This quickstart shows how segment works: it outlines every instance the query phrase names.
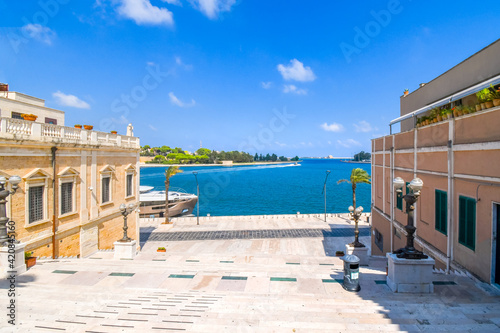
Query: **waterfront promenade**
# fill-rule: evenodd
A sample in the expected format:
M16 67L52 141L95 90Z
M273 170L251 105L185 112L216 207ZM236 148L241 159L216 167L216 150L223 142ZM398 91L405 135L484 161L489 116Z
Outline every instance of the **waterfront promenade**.
M385 284L386 258L372 258L369 266L362 266L360 272L361 291L357 293L347 292L341 286L343 262L333 254L353 239L353 225L342 216L329 216L325 224L322 214L308 216L214 217L200 219L200 225L196 225L196 218L174 219L174 224L164 225L152 220L143 221L141 240L143 251L133 260L113 260L113 252L98 252L86 259L42 260L27 272L18 277L17 298L18 332L263 332L352 332L424 331L491 332L500 331L500 299L489 286L458 275L434 274L435 295L415 295L393 294ZM360 240L366 245L370 244L370 228L363 217ZM2 283L1 305L7 300L6 285ZM1 332L13 332L3 322ZM160 245L167 249L166 253L155 252Z

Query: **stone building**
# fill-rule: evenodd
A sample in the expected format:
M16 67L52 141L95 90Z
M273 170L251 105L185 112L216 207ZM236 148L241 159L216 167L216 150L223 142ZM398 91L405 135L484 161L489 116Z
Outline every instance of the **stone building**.
M372 218L373 224L372 253L382 255L406 246L404 227L407 223L404 200L394 190L393 179L398 176L409 182L417 176L423 180L424 186L415 208L416 247L436 260L436 266L448 272L454 270L466 271L483 281L494 284L500 284L500 244L497 236L500 229L500 106L486 103L476 111L476 93L493 85L497 91L500 83L500 39L490 45L406 96L401 96L401 116L390 123L391 135L372 140ZM475 109L465 109L462 114L435 117L436 121L423 126L422 116L430 117L431 110L442 112L454 108L455 112L467 105ZM397 124L401 124L401 133L392 133ZM408 193L407 187L403 194Z
M139 195L139 138L64 126L64 112L44 107L43 100L15 92L1 91L0 96L0 176L9 177L15 175L21 176L22 181L16 193L7 199L7 215L16 224L16 239L26 244L26 251L34 251L35 256L57 257L66 256L86 257L99 250L113 248L113 243L123 236L123 218L119 209L121 203L138 205ZM128 216L128 235L133 239L139 240L139 229L137 223L137 212ZM37 121L28 121L19 119L18 115L29 112L38 116Z

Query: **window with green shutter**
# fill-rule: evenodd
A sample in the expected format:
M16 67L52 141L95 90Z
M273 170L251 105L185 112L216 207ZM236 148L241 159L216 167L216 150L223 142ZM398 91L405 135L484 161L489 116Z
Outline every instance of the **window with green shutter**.
M403 210L403 196L402 192L397 192L397 196L396 201L397 199L396 205L399 210Z
M475 251L475 244L476 210L476 199L460 196L459 199L459 243Z
M446 235L447 235L447 192L439 190L435 190L435 228L439 231Z

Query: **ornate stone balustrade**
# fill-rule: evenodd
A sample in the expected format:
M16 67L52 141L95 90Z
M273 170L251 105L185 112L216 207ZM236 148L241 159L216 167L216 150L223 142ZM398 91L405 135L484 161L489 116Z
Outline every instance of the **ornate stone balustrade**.
M46 142L51 142L88 145L97 145L112 146L124 148L140 148L140 143L139 138L95 131L91 131L69 127L35 122L9 118L0 118L0 138L14 139L19 140L32 140Z

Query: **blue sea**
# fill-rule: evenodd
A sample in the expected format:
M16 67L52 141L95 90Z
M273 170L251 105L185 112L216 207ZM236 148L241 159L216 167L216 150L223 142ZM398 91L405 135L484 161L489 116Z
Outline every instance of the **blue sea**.
M345 163L335 159L305 159L297 165L289 164L251 166L247 165L228 167L224 166L180 167L183 172L172 177L170 186L172 191L176 188L183 188L186 192L196 194L196 181L192 171L198 172L197 176L200 188L200 216L226 216L276 214L308 214L324 212L324 196L322 192L327 169L331 171L328 177L326 186L327 198L327 213L340 213L347 212L349 207L352 203L352 188L350 183L336 184L339 179L349 179L352 168L361 168L371 173L371 164ZM140 185L153 186L157 190L164 190L165 172L166 167L141 167ZM371 196L371 184L357 184L357 205L363 206L367 212L370 208Z

